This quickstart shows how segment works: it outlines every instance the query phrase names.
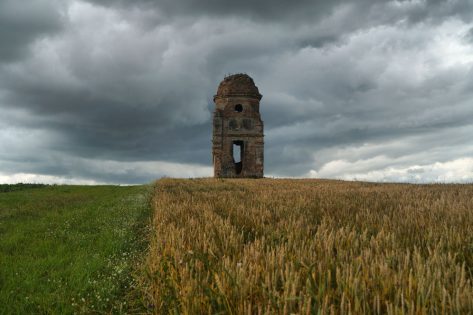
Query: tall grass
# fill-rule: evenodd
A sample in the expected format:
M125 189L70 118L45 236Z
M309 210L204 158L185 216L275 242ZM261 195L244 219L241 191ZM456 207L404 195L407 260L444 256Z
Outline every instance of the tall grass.
M153 203L154 211L154 228L142 283L148 300L150 312L182 314L427 314L473 314L473 185L435 185L373 184L354 182L307 180L218 180L214 179L188 180L165 179L157 182Z

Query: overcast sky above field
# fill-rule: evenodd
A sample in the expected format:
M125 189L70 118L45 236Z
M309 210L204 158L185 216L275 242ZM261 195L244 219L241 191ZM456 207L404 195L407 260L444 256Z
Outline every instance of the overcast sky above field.
M237 1L205 0L105 0L101 1L51 0L0 0L0 182L95 183L142 183L164 176L180 177L211 176L211 128L212 98L220 81L229 73L245 72L252 76L263 95L261 107L265 128L265 176L334 178L382 181L443 182L473 182L473 0L355 1L312 0L290 1L285 0Z

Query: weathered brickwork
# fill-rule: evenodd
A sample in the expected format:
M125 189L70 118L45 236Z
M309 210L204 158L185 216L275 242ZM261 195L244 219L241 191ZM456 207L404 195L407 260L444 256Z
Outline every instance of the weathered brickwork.
M214 97L214 102L216 106L213 115L213 155L214 177L240 177L245 178L250 177L259 178L263 177L264 158L263 122L261 119L259 109L259 104L262 97L254 83L253 79L249 76L245 74L237 74L226 77L221 83L218 88L217 93Z

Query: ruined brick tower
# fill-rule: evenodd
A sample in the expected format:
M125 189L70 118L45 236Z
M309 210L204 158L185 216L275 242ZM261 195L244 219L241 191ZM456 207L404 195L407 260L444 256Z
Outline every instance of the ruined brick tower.
M254 83L253 79L249 76L245 74L236 74L225 77L218 87L217 93L214 97L214 101L216 106L213 115L213 155L214 177L236 177L243 178L248 177L259 178L263 177L264 148L263 133L263 122L261 119L259 109L259 103L262 97Z

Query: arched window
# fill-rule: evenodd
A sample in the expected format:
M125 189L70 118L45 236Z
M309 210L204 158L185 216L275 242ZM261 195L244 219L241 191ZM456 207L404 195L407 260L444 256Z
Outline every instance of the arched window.
M242 112L243 110L243 106L240 104L235 105L235 108L234 108L236 112Z
M235 140L234 142L233 140L232 150L233 160L235 167L236 174L240 174L242 170L244 157L244 142L240 140Z

